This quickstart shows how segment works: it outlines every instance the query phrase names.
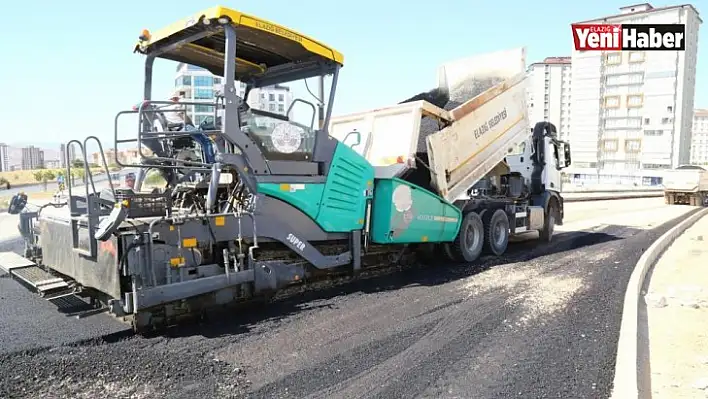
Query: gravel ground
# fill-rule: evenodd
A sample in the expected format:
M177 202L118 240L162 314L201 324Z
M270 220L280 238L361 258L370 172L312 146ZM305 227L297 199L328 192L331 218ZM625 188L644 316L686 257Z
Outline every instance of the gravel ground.
M124 332L125 327L103 315L77 320L63 316L50 304L28 294L8 278L0 278L0 319L0 398L87 398L100 397L120 398L293 397L350 398L354 397L531 398L601 398L609 395L625 285L639 254L677 219L646 231L678 214L674 206L669 213L659 209L639 210L634 218L644 220L630 227L612 224L613 215L582 232L559 232L553 245L537 246L535 242L517 243L504 258L484 258L481 264L435 267L406 271L310 293L202 326L185 327L157 337L136 337Z
M708 397L708 309L708 271L705 266L708 255L708 217L704 216L677 238L669 249L663 253L646 278L644 286L644 304L640 303L640 328L639 353L650 362L644 364L643 375L651 377L641 387L643 392L654 398L666 398L675 399Z

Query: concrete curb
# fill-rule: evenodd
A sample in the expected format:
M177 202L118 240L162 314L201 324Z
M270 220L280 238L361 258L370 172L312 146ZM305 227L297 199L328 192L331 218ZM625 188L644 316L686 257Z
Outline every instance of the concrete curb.
M584 202L595 201L616 200L633 199L648 198L654 198L663 197L665 193L661 192L662 193L638 193L622 195L608 196L600 196L578 197L577 198L571 197L564 197L564 203L573 202ZM571 193L574 194L581 194L579 193Z
M565 190L565 188L563 192L568 193L633 193L662 192L665 190L662 188L652 188L648 189L634 189L636 190L628 189L609 189L603 190L599 189L581 190L577 190L573 189Z
M672 228L656 240L642 255L638 261L630 277L625 295L615 366L615 374L613 382L612 399L630 399L639 397L638 366L639 357L638 348L638 316L640 296L646 275L650 268L673 242L679 236L704 216L708 215L708 207L695 213Z

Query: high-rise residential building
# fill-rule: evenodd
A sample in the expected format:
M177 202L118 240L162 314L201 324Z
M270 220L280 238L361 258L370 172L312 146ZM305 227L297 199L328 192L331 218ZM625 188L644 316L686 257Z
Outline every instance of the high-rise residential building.
M0 171L8 171L10 170L9 147L8 145L4 143L0 143Z
M187 105L187 114L194 124L198 125L208 118L213 119L214 113L214 107L205 104L213 104L216 92L221 88L221 78L215 76L207 70L199 67L183 63L179 63L177 67L177 73L175 81L175 91L183 92L184 102L206 103L203 105Z
M72 161L76 159L75 146L72 145L67 147L66 145L67 144L61 144L60 147L60 167L64 168L67 166L66 163L67 148L68 148L69 155L69 159Z
M571 70L571 57L547 57L541 62L530 64L528 71L529 81L527 89L529 112L529 117L532 124L541 121L549 121L555 125L562 140L569 139L570 128Z
M694 165L699 165L708 166L708 109L695 109L694 113L692 130L691 151L690 163Z
M213 104L216 94L223 90L222 78L212 75L208 70L196 66L180 63L177 67L177 73L175 81L175 90L184 93L185 102L196 102L205 103L205 105L187 105L187 114L197 126L208 118L214 118L214 107L206 104ZM292 101L292 95L288 87L277 85L256 89L250 91L247 102L253 108L285 115ZM237 82L238 95L243 97L245 93L245 83Z
M25 170L39 169L44 167L44 152L39 148L33 146L30 146L22 148L22 169Z
M577 177L621 182L648 183L661 175L661 170L689 162L695 86L698 32L701 20L693 5L681 5L656 8L646 3L619 8L621 13L578 23L686 24L686 51L633 51L613 52L572 50L572 78L571 121L573 164L569 170Z

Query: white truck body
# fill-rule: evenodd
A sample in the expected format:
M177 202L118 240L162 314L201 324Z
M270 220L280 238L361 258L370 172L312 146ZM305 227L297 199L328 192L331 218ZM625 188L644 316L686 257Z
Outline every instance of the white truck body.
M680 168L666 171L663 180L664 190L671 192L688 192L692 193L702 191L708 191L708 171L698 167L688 168Z
M420 136L421 118L427 116L437 119L445 127L425 137L431 177L433 185L446 200L452 201L464 195L467 190L503 161L509 150L528 138L530 134L530 125L526 100L526 76L523 63L523 49L482 55L443 65L439 72L440 85L447 85L453 99L458 82L471 77L494 78L502 81L448 112L425 101L411 102L349 115L332 117L329 128L330 135L346 144L350 144L351 132L356 131L361 135L360 144L351 146L376 168L377 177L398 176L414 164ZM496 75L491 76L495 70L489 61L494 59L500 60ZM463 64L468 66L466 75L461 68ZM509 59L518 61L509 67Z
M415 156L419 138L422 117L427 116L439 119L443 121L452 121L447 111L425 101L416 101L343 116L332 117L329 128L329 134L345 144L351 145L353 149L366 158L376 169L376 177L390 177L400 174L406 167L410 165ZM361 133L361 144L353 145L349 142L355 137L348 134L354 131Z
M708 171L699 166L689 165L683 165L675 169L666 171L664 175L663 182L665 199L667 204L684 204L694 206L702 206L708 204Z

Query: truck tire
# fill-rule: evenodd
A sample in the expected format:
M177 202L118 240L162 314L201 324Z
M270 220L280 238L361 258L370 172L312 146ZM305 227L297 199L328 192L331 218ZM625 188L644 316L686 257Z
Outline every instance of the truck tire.
M553 201L549 202L547 211L545 215L544 221L544 225L543 229L539 233L539 238L542 242L551 243L554 230L556 213L557 213L557 207Z
M503 209L497 209L496 211L487 213L483 219L484 223L484 251L497 256L502 255L506 250L508 246L510 231L509 233L510 223L508 217Z
M448 253L460 261L471 262L475 261L480 255L483 249L484 243L484 225L481 216L474 212L470 212L464 215L459 232L453 243L447 245Z

